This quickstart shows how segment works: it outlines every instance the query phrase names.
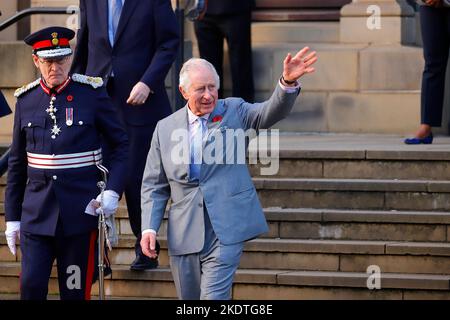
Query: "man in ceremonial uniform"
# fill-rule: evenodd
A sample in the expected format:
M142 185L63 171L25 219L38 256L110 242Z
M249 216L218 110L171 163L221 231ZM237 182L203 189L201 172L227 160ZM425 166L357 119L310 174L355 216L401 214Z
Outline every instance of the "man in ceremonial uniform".
M111 216L117 208L119 196L123 191L127 158L128 141L100 78L95 78L77 74L69 75L72 51L68 42L75 36L72 30L60 27L49 27L28 36L24 41L33 47L33 61L41 73L41 78L17 90L15 94L17 101L15 112L13 138L10 157L5 198L6 234L8 245L12 253L16 253L15 241L19 237L22 256L20 284L21 299L45 299L48 292L48 283L54 260L57 259L57 271L61 299L89 299L92 281L97 268L96 249L99 204L101 197L96 183L103 178L99 169L102 157L100 146L101 139L106 142L112 151L109 170L109 175L103 197L102 206L106 216Z

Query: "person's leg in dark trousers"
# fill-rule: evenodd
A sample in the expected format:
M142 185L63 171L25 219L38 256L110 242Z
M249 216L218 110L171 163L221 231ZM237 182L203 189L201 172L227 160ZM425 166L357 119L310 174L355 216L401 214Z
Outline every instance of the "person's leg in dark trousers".
M55 239L57 262L58 280L61 300L90 300L91 296L91 289L95 274L97 273L98 263L97 229L90 232L67 237L57 235Z
M46 300L48 292L48 285L52 267L55 257L56 252L54 244L54 237L35 235L25 232L21 232L20 239L20 249L22 254L20 284L20 296L22 300Z
M200 56L201 58L206 60L214 66L222 83L219 90L219 98L223 98L223 47L224 35L218 25L221 18L217 16L205 16L202 20L194 22L195 32L198 44Z
M131 270L144 270L158 267L158 260L149 258L144 255L140 246L141 234L141 213L140 200L142 179L148 152L149 151L152 137L157 122L151 123L145 126L132 126L128 125L123 121L123 125L127 132L129 143L128 177L125 188L125 195L130 225L133 233L136 237L135 250L136 254L136 258L131 265ZM122 109L118 101L118 97L114 95L115 79L109 79L107 86L107 92L112 99L118 113L122 114ZM107 168L109 149L107 145L102 146L104 163ZM160 246L158 240L155 247L159 253Z
M252 60L251 37L251 12L245 12L247 13L233 15L229 15L224 22L223 27L227 41L229 50L229 56L232 80L232 95L235 97L240 97L249 102L254 102L254 90L253 71Z
M156 126L156 122L145 126L133 126L127 125L127 130L129 141L129 160L128 177L125 189L125 195L130 223L133 233L137 239L135 245L136 259L131 266L131 270L142 270L155 268L159 265L157 259L151 259L144 255L140 246L141 234L141 186L147 157L150 147L153 132ZM157 251L159 254L159 244L157 241L156 246Z
M425 64L422 81L421 106L421 122L430 126L441 126L444 97L446 68L448 60L450 42L450 10L444 9L439 9L426 6L421 6L420 11L421 26Z

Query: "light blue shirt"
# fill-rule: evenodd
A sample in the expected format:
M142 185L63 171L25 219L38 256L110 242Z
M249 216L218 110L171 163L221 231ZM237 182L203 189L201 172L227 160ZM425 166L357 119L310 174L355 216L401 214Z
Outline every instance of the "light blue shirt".
M113 25L112 22L112 18L113 14L112 9L111 0L108 0L108 32L109 40L112 47L114 43ZM122 2L122 12L123 10L123 6L125 2L125 0L121 0Z

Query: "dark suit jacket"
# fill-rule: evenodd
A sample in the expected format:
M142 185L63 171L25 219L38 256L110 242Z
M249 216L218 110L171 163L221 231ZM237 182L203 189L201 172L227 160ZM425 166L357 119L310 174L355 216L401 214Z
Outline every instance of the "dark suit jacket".
M254 5L254 0L208 0L206 13L209 14L214 15L229 14L233 14L251 11Z
M81 25L77 37L77 47L71 72L76 72L94 76L101 76L106 82L114 69L115 89L113 100L117 103L116 97L119 99L125 121L132 125L144 125L164 117L171 113L170 106L164 83L165 78L176 56L179 43L178 24L172 9L170 0L126 0L121 15L113 47L110 44L108 34L108 5L107 0L80 0ZM149 96L145 105L136 107L127 105L126 101L134 85L140 81L146 83L154 93Z
M6 100L3 95L1 91L0 92L0 117L6 116L7 115L11 113L11 111L8 105Z

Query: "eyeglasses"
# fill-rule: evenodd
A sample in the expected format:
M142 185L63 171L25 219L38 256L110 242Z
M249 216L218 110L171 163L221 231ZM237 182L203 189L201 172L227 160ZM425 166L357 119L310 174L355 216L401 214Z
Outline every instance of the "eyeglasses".
M69 59L69 56L67 56L65 57L53 59L42 59L40 58L38 59L40 63L46 66L50 66L54 63L60 66L65 64Z

